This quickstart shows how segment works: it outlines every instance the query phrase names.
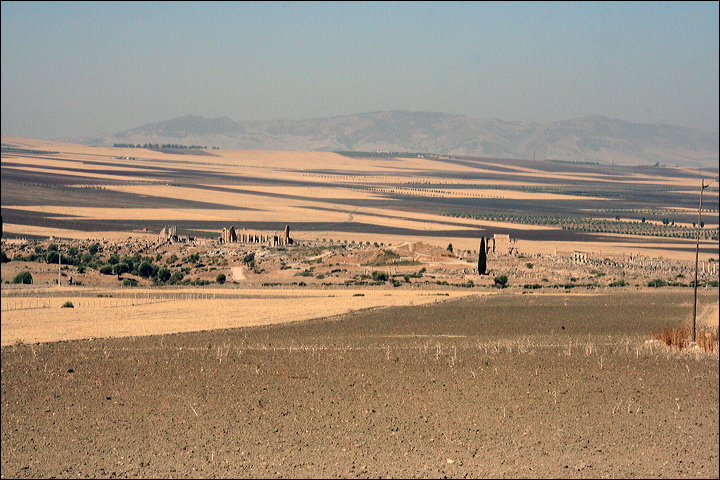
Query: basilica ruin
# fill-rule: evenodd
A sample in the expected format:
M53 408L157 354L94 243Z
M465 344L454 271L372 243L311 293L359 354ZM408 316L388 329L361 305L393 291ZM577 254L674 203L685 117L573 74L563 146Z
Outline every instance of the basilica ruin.
M234 227L227 228L223 228L220 239L221 243L229 244L232 243L249 243L264 244L270 246L284 246L294 244L293 240L290 236L290 228L287 224L282 234L265 232L260 231L243 229L237 232Z
M293 245L294 241L290 236L290 226L286 225L282 233L242 229L237 231L234 227L227 228L223 228L218 239L219 243L227 244L240 243L244 243L261 244L273 247L282 246ZM177 226L165 226L158 235L159 242L179 243L183 243L196 240L192 237L185 237L177 235Z

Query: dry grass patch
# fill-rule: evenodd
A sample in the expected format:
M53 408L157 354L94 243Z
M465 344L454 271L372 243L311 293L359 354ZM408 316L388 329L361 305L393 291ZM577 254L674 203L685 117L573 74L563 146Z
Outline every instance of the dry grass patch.
M691 343L691 329L688 327L680 328L666 328L654 334L653 338L658 341L670 347L673 347L681 350L689 347ZM718 353L718 344L719 338L718 329L703 329L696 332L696 340L697 346L705 352L714 353Z

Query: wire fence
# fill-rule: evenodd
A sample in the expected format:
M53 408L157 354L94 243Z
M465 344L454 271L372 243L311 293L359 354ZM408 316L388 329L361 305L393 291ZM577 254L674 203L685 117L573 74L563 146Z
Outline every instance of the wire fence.
M108 295L86 292L62 292L44 291L40 293L29 291L15 291L12 296L3 296L1 304L1 311L60 308L67 302L71 302L74 308L117 308L176 301L193 300L207 300L231 297L226 295L219 296L215 293L190 292L182 293L127 293L121 292ZM55 299L63 299L61 302Z

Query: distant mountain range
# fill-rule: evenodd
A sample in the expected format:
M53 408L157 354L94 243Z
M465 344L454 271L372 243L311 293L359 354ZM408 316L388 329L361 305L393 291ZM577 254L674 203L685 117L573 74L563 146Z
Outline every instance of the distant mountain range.
M227 117L209 119L200 116L188 115L112 134L64 140L87 145L110 146L117 144L165 144L196 145L226 149L257 150L338 151L384 151L447 154L498 158L547 159L576 162L591 162L608 164L685 166L717 168L719 157L719 134L683 127L632 123L595 115L565 121L548 123L524 122L507 122L495 119L479 119L458 115L430 112L385 111L317 119L237 122Z

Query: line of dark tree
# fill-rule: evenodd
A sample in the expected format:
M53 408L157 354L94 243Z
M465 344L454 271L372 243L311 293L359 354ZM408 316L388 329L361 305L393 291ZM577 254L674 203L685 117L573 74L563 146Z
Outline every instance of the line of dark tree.
M371 152L365 151L335 151L331 152L348 157L353 158L375 158L398 157L416 157L419 155L427 155L422 153L404 152L376 151Z
M47 151L41 150L27 149L3 145L1 149L3 153L9 153L32 154L56 154L60 152L56 151Z
M583 164L596 165L600 165L600 163L598 162L586 161L571 161L567 160L551 159L544 159L544 161L551 162L559 163L572 164Z
M190 145L190 146L178 144L158 144L146 143L142 145L141 144L123 143L114 143L112 147L121 148L135 148L156 149L154 150L163 149L208 149L208 146ZM219 147L210 147L213 149L219 149Z

